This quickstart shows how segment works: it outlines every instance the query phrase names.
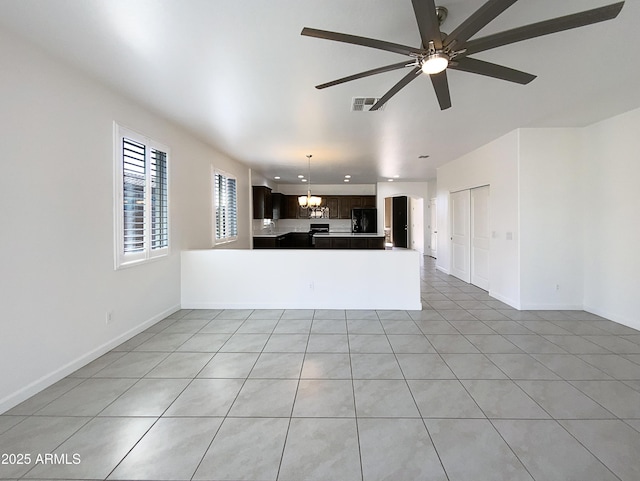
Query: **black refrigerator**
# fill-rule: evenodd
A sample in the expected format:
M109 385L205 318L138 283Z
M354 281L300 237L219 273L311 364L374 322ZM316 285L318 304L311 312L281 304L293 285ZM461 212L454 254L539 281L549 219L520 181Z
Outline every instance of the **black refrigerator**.
M352 211L352 233L377 233L377 208L354 208Z

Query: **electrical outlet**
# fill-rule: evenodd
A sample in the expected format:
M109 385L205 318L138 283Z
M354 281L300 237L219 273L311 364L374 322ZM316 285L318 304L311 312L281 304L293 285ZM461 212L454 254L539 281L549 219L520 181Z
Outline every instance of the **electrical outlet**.
M113 311L107 311L105 316L105 320L107 325L111 324L111 323L113 319Z
M558 284L556 284L556 291L559 291L560 289L560 285Z

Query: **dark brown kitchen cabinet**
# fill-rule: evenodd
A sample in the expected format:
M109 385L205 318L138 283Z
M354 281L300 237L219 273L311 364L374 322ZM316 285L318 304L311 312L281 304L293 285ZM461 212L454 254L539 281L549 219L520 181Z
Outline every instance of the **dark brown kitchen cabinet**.
M272 210L273 220L277 220L282 218L286 218L285 216L286 204L285 195L280 193L271 193L272 205Z
M376 208L376 197L375 195L372 195L368 196L362 196L362 203L361 207L366 208Z
M367 248L370 249L385 249L385 246L384 237L376 237L374 238L367 238Z
M311 238L308 232L292 232L287 234L287 247L293 249L307 249L311 247Z
M351 219L351 210L354 208L367 207L376 207L376 195L365 196L337 195L326 196L320 193L319 195L322 199L322 207L328 207L328 218L333 219ZM281 219L307 219L309 215L308 210L299 207L297 195L285 195L274 192L271 196L273 200L273 211L274 219L276 218L277 202L281 203L279 215ZM282 196L277 201L275 196Z
M351 219L351 196L339 196L339 206L338 219Z
M331 248L336 249L346 249L350 248L350 239L348 238L332 238L331 241Z
M262 237L253 237L253 249L273 249L282 248L286 247L286 242L287 234L278 236Z
M297 196L291 195L285 195L285 214L283 218L288 219L296 219L298 216L298 203Z
M351 219L351 211L353 208L370 207L375 207L375 196L339 196L339 219Z
M339 196L331 196L326 198L326 206L329 212L329 219L335 219L339 218Z
M361 249L367 249L368 247L368 240L370 239L365 238L361 238L355 237L357 238L351 238L350 241L350 248Z
M316 235L314 238L314 245L316 249L384 249L384 237L340 237Z
M329 237L320 237L316 236L314 239L314 245L316 249L330 249L331 247L331 238Z
M252 186L253 196L253 219L272 219L273 213L271 188L263 186Z

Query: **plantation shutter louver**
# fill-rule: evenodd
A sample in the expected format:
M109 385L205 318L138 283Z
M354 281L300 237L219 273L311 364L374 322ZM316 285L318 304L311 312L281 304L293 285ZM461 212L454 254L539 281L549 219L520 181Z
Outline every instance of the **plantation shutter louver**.
M214 175L215 220L215 241L229 241L237 238L237 202L236 179L229 177L217 171Z
M151 227L151 250L163 248L168 246L168 213L167 190L167 154L152 148L151 153L151 216L152 220Z
M139 252L144 250L145 198L146 182L145 178L146 162L146 149L144 145L124 137L122 144L123 166L123 197L124 223L123 227L124 247L124 253Z

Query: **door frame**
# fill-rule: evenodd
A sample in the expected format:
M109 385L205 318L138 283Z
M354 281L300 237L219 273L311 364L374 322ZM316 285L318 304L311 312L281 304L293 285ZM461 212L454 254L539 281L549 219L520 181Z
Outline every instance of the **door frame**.
M429 243L429 255L434 258L437 258L438 231L437 212L437 197L432 197L429 201L429 232L430 236Z

